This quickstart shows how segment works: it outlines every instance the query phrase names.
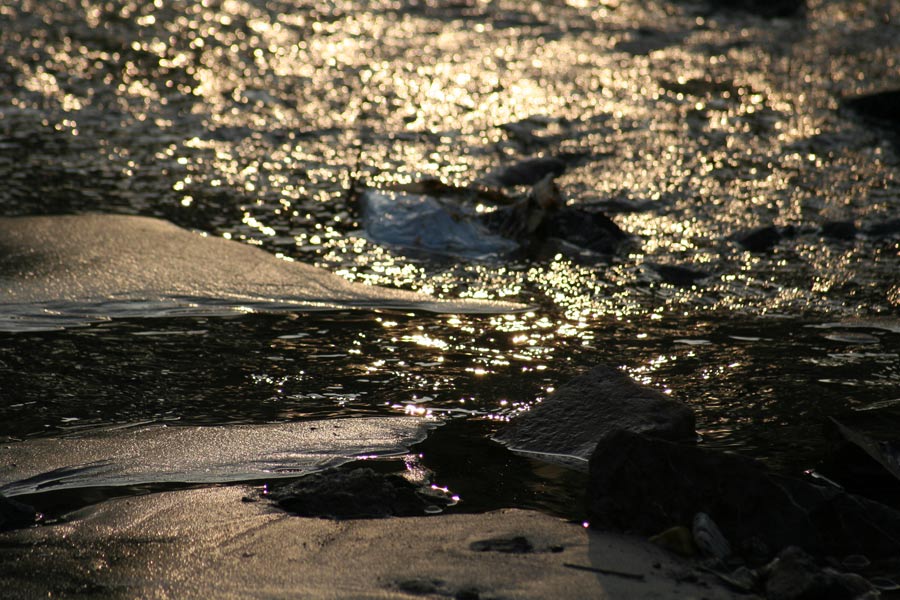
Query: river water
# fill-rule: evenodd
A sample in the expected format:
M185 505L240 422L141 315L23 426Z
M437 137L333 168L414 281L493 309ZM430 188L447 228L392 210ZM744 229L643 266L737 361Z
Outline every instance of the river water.
M504 421L595 363L608 362L688 403L696 412L703 445L746 453L790 474L815 467L828 445L821 429L828 418L900 398L900 243L897 236L866 235L867 228L900 217L900 160L890 132L843 108L840 99L900 86L900 6L888 0L810 1L805 16L768 19L687 2L378 1L333 3L266 0L5 0L0 8L0 216L99 212L153 216L325 268L352 281L423 291L439 296L514 300L533 307L524 313L494 316L440 316L378 310L114 320L55 331L0 333L0 440L46 437L128 423L242 424L370 415L430 414L450 422L415 450L417 459L473 509L524 505L566 514L582 476L513 455L487 439ZM556 181L570 205L602 209L637 241L616 257L566 255L478 260L404 250L374 243L362 233L356 191L432 179L464 188L494 170L534 156L565 156L571 165ZM744 250L729 236L766 224L796 231L763 253ZM657 264L688 266L710 274L695 284L673 285L660 279ZM852 220L861 232L853 239L822 236L822 224ZM519 198L527 188L507 188L503 194Z

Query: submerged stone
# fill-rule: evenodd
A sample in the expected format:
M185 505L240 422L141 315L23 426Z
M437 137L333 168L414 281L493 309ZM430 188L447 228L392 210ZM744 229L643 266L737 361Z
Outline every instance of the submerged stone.
M900 94L900 89L895 90L885 90L873 93L844 99L843 105L863 117L893 129L898 133L900 133Z
M267 494L273 500L282 508L299 516L338 519L384 518L395 516L419 516L434 513L453 502L449 497L432 492L429 488L419 486L400 476L380 474L368 468L357 468L349 471L331 470L310 475L289 484L276 486Z
M0 531L6 531L31 526L37 521L38 516L35 510L31 507L18 501L7 498L0 493Z
M710 277L710 273L696 268L679 265L670 265L651 262L647 262L646 265L660 276L663 282L677 286L689 286L694 284L703 279Z
M806 0L707 0L707 5L714 10L734 10L744 12L765 18L775 18L792 17L803 13L806 8Z
M890 437L880 436L876 433L867 433L861 429L854 429L832 418L833 423L845 439L862 450L871 458L883 467L887 473L900 480L900 431L894 429L894 435ZM879 414L878 416L890 419L895 425L900 424L900 420L896 414Z
M899 218L871 224L864 230L869 237L888 237L900 234L900 218Z
M769 559L786 546L795 545L817 555L843 556L858 553L876 557L896 556L900 534L900 513L876 502L841 491L770 473L760 463L745 457L684 445L619 429L603 438L590 458L587 504L591 525L598 528L620 530L649 535L673 526L690 524L699 511L708 514L716 523L736 554L752 560Z
M752 252L765 252L770 250L780 242L782 238L782 233L780 229L772 225L769 225L734 234L731 238L738 243L741 247Z
M563 207L555 211L551 211L542 227L537 230L538 239L550 239L554 238L563 240L578 247L602 254L614 254L627 243L630 238L614 221L601 212L589 211L572 207Z
M501 208L484 216L482 220L489 228L508 238L518 241L529 254L539 254L545 244L558 240L577 248L603 254L614 254L629 241L630 237L602 212L566 206L561 192L549 175L534 186L524 199L512 206Z
M513 419L509 425L497 435L496 439L516 450L542 453L567 455L587 459L600 439L614 431L622 429L672 440L691 440L695 437L693 412L685 405L655 390L638 384L622 372L608 365L600 365L562 385L549 396L526 413Z
M539 157L527 159L499 169L485 176L484 181L506 187L521 186L532 186L548 176L556 177L564 173L567 168L567 163L557 157Z
M871 498L900 509L900 412L896 405L876 407L850 411L836 418L831 418L826 425L825 433L829 442L829 450L815 470L822 475L836 482L849 491Z
M632 55L639 56L647 55L654 51L663 49L681 42L685 38L685 33L668 31L647 27L640 27L631 32L630 38L618 40L613 48L619 52L624 52Z
M856 225L853 221L830 221L822 224L820 231L821 235L827 238L842 240L851 240L855 238L858 232Z

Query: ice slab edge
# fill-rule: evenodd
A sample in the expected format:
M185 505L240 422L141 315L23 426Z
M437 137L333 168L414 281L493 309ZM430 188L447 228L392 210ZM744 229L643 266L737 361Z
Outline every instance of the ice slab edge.
M111 318L226 314L245 311L326 310L353 308L416 310L440 313L494 314L521 311L527 307L513 303L464 299L442 300L414 292L353 283L318 267L281 259L249 245L188 231L160 219L123 215L76 215L0 218L0 331L21 331L58 329Z
M387 456L403 453L412 445L423 440L439 422L415 417L370 417L253 425L205 426L176 426L156 425L89 432L76 436L56 438L41 438L0 445L0 494L10 497L55 490L123 486L157 483L187 483L210 484L296 476L345 463L363 456Z

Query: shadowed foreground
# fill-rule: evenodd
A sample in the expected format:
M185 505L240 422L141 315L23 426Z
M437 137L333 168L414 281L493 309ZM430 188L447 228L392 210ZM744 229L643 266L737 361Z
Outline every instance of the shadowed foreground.
M165 493L111 501L81 511L72 522L0 535L0 560L5 566L0 581L3 590L16 590L9 598L31 598L51 592L89 598L264 598L287 597L400 598L421 597L500 598L730 598L735 596L701 578L693 583L676 581L693 572L671 555L647 543L613 534L600 534L532 511L506 510L484 514L349 521L297 518L269 509L265 503L241 502L249 488L231 487Z

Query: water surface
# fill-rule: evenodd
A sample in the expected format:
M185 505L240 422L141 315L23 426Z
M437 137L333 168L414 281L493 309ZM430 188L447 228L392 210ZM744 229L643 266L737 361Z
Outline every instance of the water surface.
M561 499L578 487L568 477L494 447L481 453L486 466L467 479L454 466L512 415L595 362L609 362L691 404L705 445L745 452L793 474L814 466L828 446L820 430L827 417L900 397L900 246L897 237L864 234L867 227L900 217L897 150L888 133L841 108L841 98L900 86L900 7L877 0L810 1L806 16L771 20L679 2L359 2L331 3L260 0L12 2L0 6L0 212L4 216L96 212L153 216L324 268L346 279L458 298L514 300L535 307L521 314L488 316L430 315L391 310L116 319L57 331L0 333L0 435L5 439L48 437L110 425L152 421L216 425L265 423L354 416L428 415L457 420L421 452L424 464L465 492L461 506L519 505L566 512L538 489L555 486ZM358 190L436 178L449 185L469 186L497 168L533 156L577 156L558 182L570 205L603 208L638 244L616 257L455 258L380 246L361 234ZM736 232L771 224L796 231L766 252L748 252L729 238ZM710 277L685 287L664 282L654 264L691 266ZM819 227L831 221L854 221L861 234L844 240L824 237ZM492 490L480 481L512 472L528 494ZM512 187L501 192L514 200L527 190Z

